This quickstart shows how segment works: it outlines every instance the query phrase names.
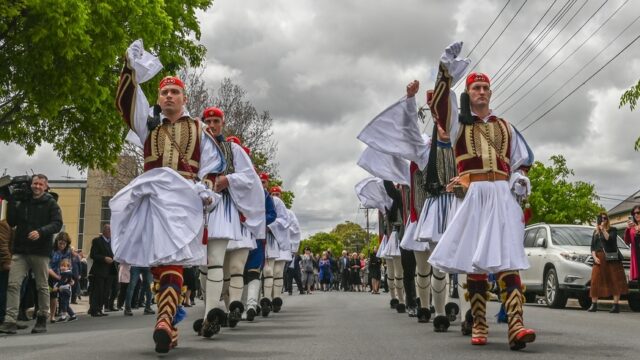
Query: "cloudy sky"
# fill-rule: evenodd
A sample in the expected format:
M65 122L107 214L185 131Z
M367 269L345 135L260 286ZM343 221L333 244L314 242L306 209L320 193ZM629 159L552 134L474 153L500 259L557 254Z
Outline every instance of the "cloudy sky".
M402 96L407 83L414 79L421 81L421 95L433 83L439 56L447 45L454 41L464 41L463 55L470 54L472 65L494 78L492 106L495 112L523 129L588 78L640 34L640 2L622 0L492 1L358 0L338 1L216 0L208 11L199 15L202 32L201 42L208 48L205 81L214 89L227 76L247 90L249 100L260 110L269 110L275 120L274 134L279 146L277 157L285 188L295 191L294 211L298 214L304 236L327 230L346 220L365 224L352 186L368 174L355 164L365 146L355 139L362 127L379 112ZM640 153L633 151L634 140L640 135L640 110L617 109L620 95L640 79L640 44L638 40L585 85L524 133L538 160L546 163L552 154L564 154L577 179L595 184L603 205L608 209L640 188L633 169L640 165ZM14 174L31 170L50 174L55 178L83 176L78 171L59 162L49 147L43 147L32 157L21 156L14 146L0 145L3 156L3 168ZM511 65L527 47L529 54L515 70ZM505 9L483 39L478 41L506 3ZM544 77L548 77L520 101L516 101ZM539 25L526 37L539 20ZM617 13L601 26L618 9Z

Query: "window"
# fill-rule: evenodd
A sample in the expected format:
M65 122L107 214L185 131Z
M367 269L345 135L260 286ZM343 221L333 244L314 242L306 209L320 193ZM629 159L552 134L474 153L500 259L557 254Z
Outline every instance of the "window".
M85 210L86 188L81 188L80 204L79 217L78 231L77 248L79 249L83 249L84 227Z
M546 228L543 227L539 229L539 230L536 234L534 244L534 247L539 239L544 239L544 244L548 244L548 237Z
M105 196L103 196L102 199L101 216L100 227L100 231L102 231L103 226L108 223L110 222L111 210L110 212L109 203L111 197Z
M530 248L535 246L536 235L538 231L538 228L533 228L535 229L530 229L525 232L525 236L524 245L525 248Z

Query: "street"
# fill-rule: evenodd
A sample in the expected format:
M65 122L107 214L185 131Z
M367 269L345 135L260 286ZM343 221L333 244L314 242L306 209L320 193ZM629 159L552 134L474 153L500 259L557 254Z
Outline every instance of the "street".
M483 347L470 346L470 338L460 335L459 322L455 322L446 333L434 333L432 324L418 324L416 320L389 308L389 298L386 294L318 292L311 295L284 296L284 306L282 311L267 318L257 317L253 323L242 322L234 329L226 328L212 339L197 337L191 328L192 323L202 312L202 303L188 309L188 319L179 324L180 332L179 347L163 357L170 359L439 359L503 359L522 358L569 359L636 358L640 352L640 343L634 339L640 326L640 313L631 313L625 303L621 314L609 314L605 305L603 310L593 314L575 307L562 310L554 310L542 305L526 305L525 310L525 324L535 329L538 335L537 341L518 353L509 350L506 339L507 328L506 324L496 324L493 316L498 310L498 302L490 302L488 307L489 333L489 344ZM102 318L92 318L82 314L76 322L60 324L48 324L48 334L33 335L27 330L19 331L18 335L0 336L0 359L135 359L156 358L151 334L155 316L143 316L140 310L134 310L135 317L124 317L121 312Z

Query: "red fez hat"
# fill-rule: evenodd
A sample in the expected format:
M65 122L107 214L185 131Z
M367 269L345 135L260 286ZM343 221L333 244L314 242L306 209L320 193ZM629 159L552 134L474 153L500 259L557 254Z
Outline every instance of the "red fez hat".
M247 154L249 157L251 154L251 152L249 148L241 145L241 146L243 149Z
M482 73L471 72L467 77L466 80L466 86L467 88L472 84L476 82L485 82L490 84L490 79L486 74Z
M226 139L227 142L232 142L237 144L241 146L242 146L242 144L239 138L235 136L228 136Z
M273 186L270 191L270 193L280 193L282 192L280 187L278 186Z
M167 76L160 81L159 85L159 89L161 89L168 85L174 85L178 86L183 89L185 89L185 85L184 84L178 77L172 76Z
M269 179L269 174L265 172L261 172L259 175L259 176L262 182L263 181L268 181Z
M207 118L214 117L224 118L224 114L222 110L216 107L208 107L203 111L202 118L203 120Z

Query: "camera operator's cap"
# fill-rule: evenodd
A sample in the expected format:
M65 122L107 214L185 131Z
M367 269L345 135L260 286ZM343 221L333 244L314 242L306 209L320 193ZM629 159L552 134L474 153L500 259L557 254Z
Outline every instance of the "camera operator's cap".
M490 84L490 79L487 74L481 73L472 72L467 76L466 81L466 88L468 89L470 85L471 85L476 82L485 82Z
M167 76L160 81L159 86L158 88L161 89L168 85L175 85L183 89L185 89L185 85L184 84L178 77L174 76Z
M207 118L217 118L224 119L224 112L220 109L216 107L208 107L203 111L202 118L203 120Z

